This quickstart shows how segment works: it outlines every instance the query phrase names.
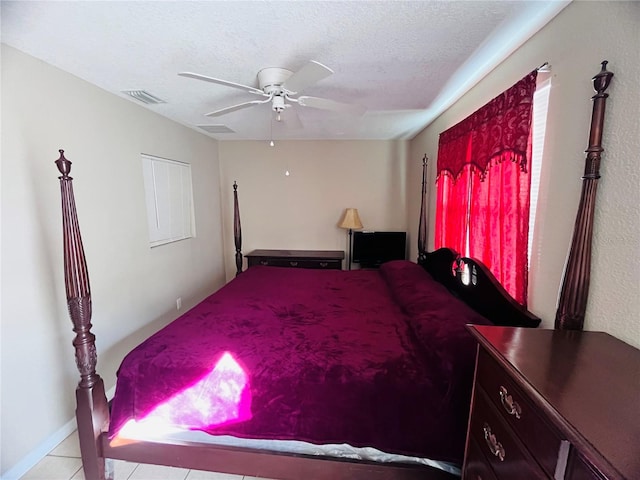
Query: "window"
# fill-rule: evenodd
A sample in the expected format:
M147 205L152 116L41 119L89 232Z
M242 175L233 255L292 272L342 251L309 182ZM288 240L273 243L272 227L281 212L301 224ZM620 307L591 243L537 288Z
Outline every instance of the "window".
M533 103L532 147L530 208L529 221L528 250L528 262L529 270L532 256L533 240L536 229L535 221L538 202L538 195L540 187L544 141L545 137L547 116L551 86L551 77L541 80L539 78L534 96Z
M191 165L185 163L142 154L142 161L150 246L154 247L195 236L195 228L192 193Z
M436 248L447 246L466 256L477 258L485 263L505 289L520 303L526 305L528 273L529 226L531 183L533 97L536 90L537 70L528 75L465 119L447 130L440 135L438 155L437 196L435 243Z

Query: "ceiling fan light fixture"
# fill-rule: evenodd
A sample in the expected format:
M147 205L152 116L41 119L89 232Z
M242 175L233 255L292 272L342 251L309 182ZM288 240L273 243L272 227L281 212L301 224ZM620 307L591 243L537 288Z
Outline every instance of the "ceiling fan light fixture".
M281 121L281 115L280 117L281 112L285 110L288 106L290 106L285 103L285 96L283 95L275 95L272 100L272 110L277 113L277 121Z

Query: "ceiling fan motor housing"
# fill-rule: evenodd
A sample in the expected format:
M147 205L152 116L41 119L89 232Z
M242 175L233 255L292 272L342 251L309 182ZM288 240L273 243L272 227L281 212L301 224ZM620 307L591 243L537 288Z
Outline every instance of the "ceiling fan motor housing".
M290 93L283 87L283 83L294 73L289 70L283 68L273 67L260 70L257 75L260 88L264 91L265 94L272 96L272 110L279 114L291 105L285 103L286 94Z
M257 75L259 86L266 94L270 94L273 90L275 95L276 94L283 91L282 84L294 73L291 71L283 68L273 67L260 70Z

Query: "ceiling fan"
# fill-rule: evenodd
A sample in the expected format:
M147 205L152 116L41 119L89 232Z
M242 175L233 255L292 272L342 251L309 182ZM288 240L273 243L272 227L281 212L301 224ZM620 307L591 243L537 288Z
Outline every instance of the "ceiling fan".
M298 96L301 91L334 73L331 69L316 61L310 61L295 73L287 69L275 67L265 68L259 71L257 75L259 88L249 86L225 80L190 72L181 72L177 75L236 88L261 97L262 99L245 102L213 111L204 115L215 117L257 105L271 103L271 110L276 113L279 122L282 113L293 104L297 104L301 106L334 111L358 115L364 114L365 108L359 105L338 102L328 99L309 96Z

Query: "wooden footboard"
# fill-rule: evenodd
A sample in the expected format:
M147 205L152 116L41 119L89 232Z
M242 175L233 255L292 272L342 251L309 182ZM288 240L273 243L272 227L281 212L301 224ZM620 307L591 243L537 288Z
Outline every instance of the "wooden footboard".
M396 464L383 464L356 460L332 458L317 456L283 453L236 447L226 447L194 442L155 443L151 442L131 442L114 446L115 441L109 442L105 435L102 439L103 452L110 458L128 461L242 475L248 475L267 479L290 480L435 480L453 480L457 477L439 469L418 465Z
M80 379L76 392L76 416L85 480L113 480L110 458L139 463L145 463L286 480L314 479L319 480L450 480L458 477L436 468L419 465L384 464L354 460L271 452L237 447L225 447L193 442L155 442L109 439L109 410L102 378L96 373L97 357L95 337L91 332L91 298L88 273L77 216L70 172L72 163L64 157L64 150L59 150L60 156L55 162L61 174L60 179L62 200L65 285L69 312L76 336L73 342ZM241 236L237 198L237 185L234 185L234 234L238 274L241 270Z
M91 320L92 308L89 280L84 251L77 217L72 180L70 176L71 162L64 157L64 151L59 149L60 157L55 162L61 174L60 181L62 204L65 287L69 314L73 323L73 330L76 334L73 344L75 348L76 365L80 374L80 381L76 389L76 398L77 402L76 415L84 471L86 480L95 479L112 478L105 466L105 460L101 452L99 438L102 433L108 431L109 419L109 411L102 378L96 373L97 356L95 337L91 332Z

